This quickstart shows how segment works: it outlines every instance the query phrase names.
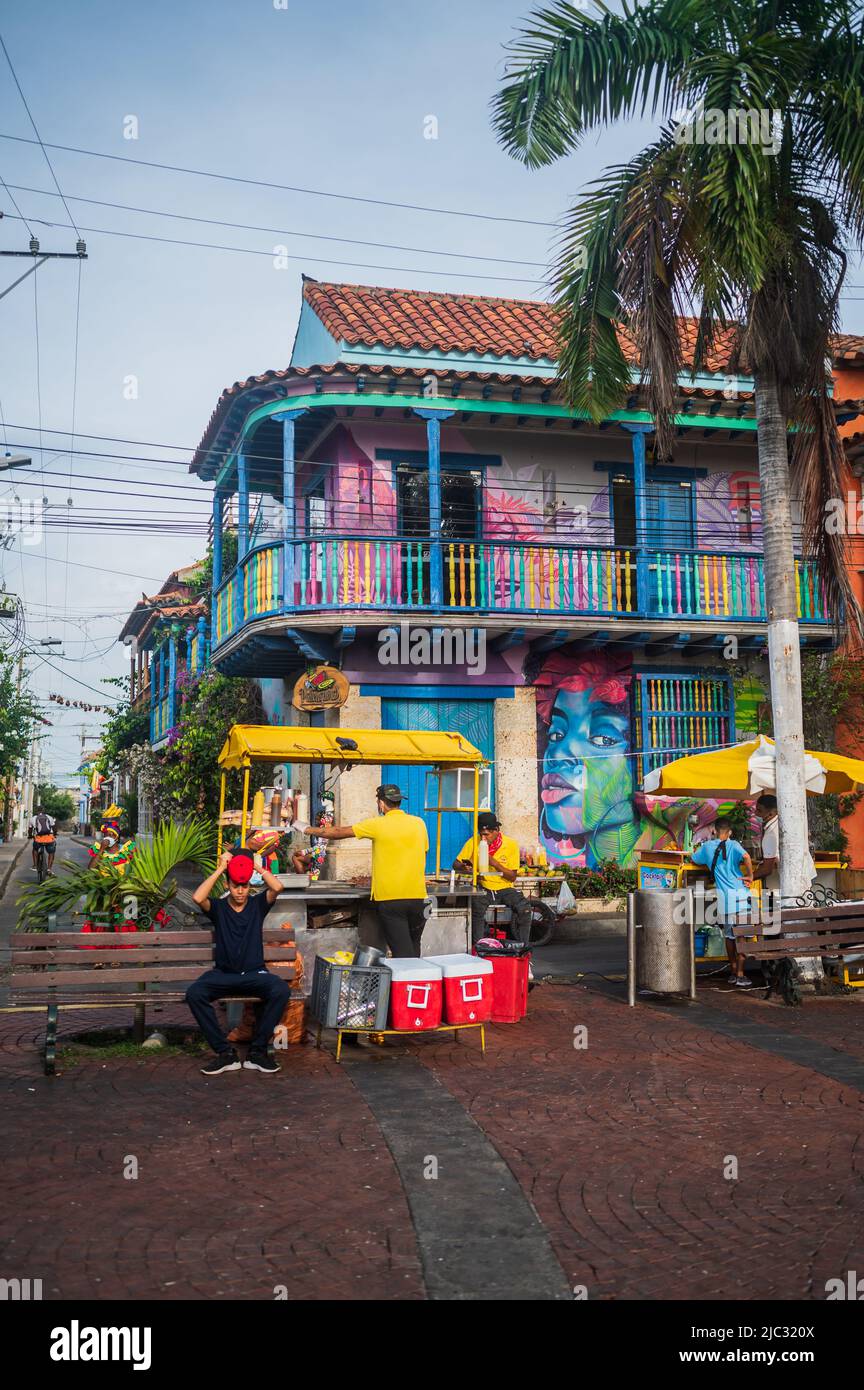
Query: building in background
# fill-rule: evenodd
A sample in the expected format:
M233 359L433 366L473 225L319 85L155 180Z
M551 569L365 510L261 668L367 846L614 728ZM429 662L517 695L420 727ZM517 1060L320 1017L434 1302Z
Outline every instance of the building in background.
M847 555L851 588L864 607L864 508L862 486L864 471L864 416L853 407L846 411L839 429L844 440L849 469L847 480L847 502L846 513L850 532ZM839 335L834 344L833 372L835 397L840 401L863 402L864 398L864 338L853 335ZM848 882L849 889L860 890L860 874L864 867L864 803L860 803L841 823L847 838L849 867L859 876ZM857 757L864 757L864 737L859 716L837 728L838 750Z
M190 466L214 488L214 567L211 660L221 672L261 678L270 719L357 727L461 731L491 758L494 802L509 832L528 848L540 842L554 861L591 867L608 858L631 863L635 849L665 843L691 806L646 800L639 789L645 772L664 759L747 736L766 691L764 578L753 381L731 372L732 333L718 343L704 373L681 377L675 462L658 461L634 357L632 394L599 426L565 405L556 382L556 322L547 303L305 282L291 365L235 384L222 394ZM345 704L301 717L290 706L297 676L321 663L340 668L351 684ZM796 564L802 642L812 651L832 648L831 626L814 568L801 556ZM396 772L355 769L338 782L337 819L347 823L369 813L377 780L401 780ZM227 509L238 519L239 559L229 571L221 566L221 538ZM365 849L345 841L337 849L338 873L353 873L365 859ZM401 771L410 810L422 810L423 773ZM465 829L453 823L443 852L449 863ZM681 321L682 350L692 356L695 322Z

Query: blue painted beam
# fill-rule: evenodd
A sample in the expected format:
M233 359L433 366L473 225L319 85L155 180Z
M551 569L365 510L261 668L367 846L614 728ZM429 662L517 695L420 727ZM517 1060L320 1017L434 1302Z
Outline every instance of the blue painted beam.
M175 723L176 697L177 656L176 633L175 628L172 626L169 637L169 660L168 683L168 729L173 728Z
M510 649L516 646L524 644L525 640L525 628L515 627L495 638L491 644L493 651L500 653Z
M432 543L430 547L430 601L433 608L443 604L443 576L442 557L440 545L442 513L441 488L441 457L440 434L441 421L453 416L453 411L430 410L415 408L414 413L426 421L428 465L429 532Z
M238 552L241 559L247 554L249 547L249 494L247 460L243 453L237 455L238 495Z
M650 426L624 423L624 427L632 436L634 485L635 522L636 532L637 606L640 612L647 612L648 584L646 485L646 434L652 430Z
M295 450L295 421L306 412L305 408L276 413L273 418L281 421L283 428L282 488L283 494L283 600L288 607L293 607L294 597L294 543L296 536L296 473Z
M562 646L573 638L573 632L569 629L557 629L533 640L529 645L532 654L547 652Z
M648 632L642 632L640 633L628 633L624 635L612 637L612 641L616 647L633 648L649 645L655 634Z
M308 659L325 663L331 662L333 658L333 652L332 645L322 634L307 633L297 629L287 629L285 634Z
M352 625L344 625L337 635L335 641L336 650L343 650L349 646L355 641L356 635L356 626Z
M212 563L211 608L210 619L212 632L216 633L217 623L217 591L222 582L223 574L223 544L222 525L224 498L221 490L215 489L213 496L212 537Z

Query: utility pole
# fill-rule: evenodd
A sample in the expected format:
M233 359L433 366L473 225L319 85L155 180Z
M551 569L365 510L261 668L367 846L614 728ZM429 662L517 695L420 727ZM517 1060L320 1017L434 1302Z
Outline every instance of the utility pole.
M36 236L31 236L28 251L18 251L4 250L0 251L0 256L29 257L33 259L33 265L4 290L0 294L0 300L8 294L25 279L36 271L49 259L61 259L80 260L87 259L86 243L79 239L74 253L43 252L40 248L40 244Z
M12 838L13 828L13 807L14 791L16 780L16 771L14 767L7 777L5 799L4 834L4 838L7 842ZM20 697L23 673L23 662L24 658L23 652L19 654L17 672L16 692Z

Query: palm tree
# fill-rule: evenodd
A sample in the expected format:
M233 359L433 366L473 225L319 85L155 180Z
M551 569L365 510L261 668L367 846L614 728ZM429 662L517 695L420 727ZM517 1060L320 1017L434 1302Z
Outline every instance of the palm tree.
M678 378L684 367L676 317L692 313L698 321L693 372L699 371L718 335L736 325L734 358L754 379L764 536L769 665L777 758L782 894L794 898L808 887L800 666L790 475L799 493L803 546L818 564L831 611L860 631L861 614L848 586L843 538L825 525L827 501L841 496L842 454L830 392L829 359L849 243L859 243L864 229L864 34L859 6L840 0L654 0L613 13L597 2L594 15L560 0L535 15L512 45L505 83L493 101L493 121L504 148L534 169L575 151L588 131L648 113L661 122L656 142L594 183L568 213L553 271L553 298L561 316L561 377L569 402L601 420L633 387L618 331L623 326L635 342L656 434L657 458L672 456ZM712 113L767 113L748 139L708 143L718 132Z

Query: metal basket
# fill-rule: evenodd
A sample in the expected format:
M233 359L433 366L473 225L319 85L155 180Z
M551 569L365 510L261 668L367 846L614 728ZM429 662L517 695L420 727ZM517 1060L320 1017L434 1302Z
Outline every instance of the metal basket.
M357 1028L382 1029L386 1027L391 976L386 968L334 964L320 955L315 957L315 964L310 1002L310 1015L325 1028Z

